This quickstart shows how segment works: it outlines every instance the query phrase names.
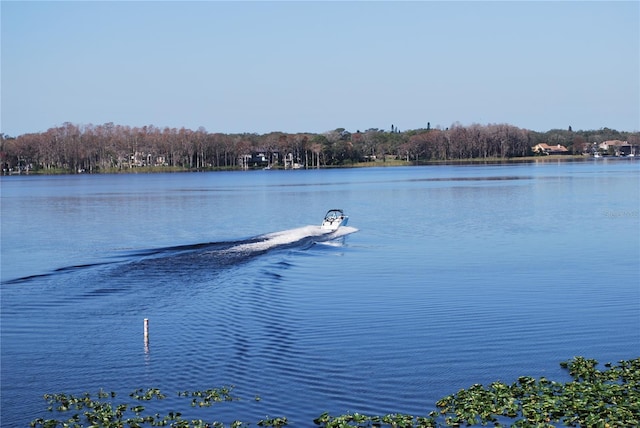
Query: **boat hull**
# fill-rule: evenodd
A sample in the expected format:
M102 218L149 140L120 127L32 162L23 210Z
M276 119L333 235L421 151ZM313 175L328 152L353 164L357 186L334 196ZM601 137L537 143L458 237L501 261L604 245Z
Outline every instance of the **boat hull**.
M321 224L321 229L334 231L338 229L338 228L342 226L346 226L348 222L348 217L344 217L344 218L331 221L323 221L322 226Z

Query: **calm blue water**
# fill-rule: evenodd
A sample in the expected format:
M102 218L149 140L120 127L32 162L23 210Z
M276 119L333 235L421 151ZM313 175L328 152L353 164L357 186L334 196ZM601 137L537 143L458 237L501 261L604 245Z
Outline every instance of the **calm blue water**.
M521 375L567 380L558 362L580 355L607 363L640 356L640 161L606 160L599 162L554 163L484 166L455 166L182 174L31 177L1 177L1 426L26 426L34 417L47 416L43 393L114 391L124 400L136 388L158 387L172 398L175 392L233 385L241 401L192 411L180 401L185 416L230 422L236 418L253 424L266 416L286 416L297 426L313 426L312 420L326 410L335 415L351 412L427 414L439 398L476 383L511 382ZM334 236L320 234L317 226L329 208L343 208L350 217L349 228ZM150 319L150 342L146 348L143 339L143 318ZM177 403L171 398L158 404L160 409Z

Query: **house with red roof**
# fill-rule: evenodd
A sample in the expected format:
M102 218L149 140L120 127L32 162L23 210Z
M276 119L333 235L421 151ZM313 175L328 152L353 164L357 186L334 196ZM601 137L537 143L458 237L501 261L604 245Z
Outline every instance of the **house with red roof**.
M551 146L545 143L540 143L533 147L532 149L534 153L542 154L547 155L569 154L569 150L565 147L559 144L555 145L556 146Z

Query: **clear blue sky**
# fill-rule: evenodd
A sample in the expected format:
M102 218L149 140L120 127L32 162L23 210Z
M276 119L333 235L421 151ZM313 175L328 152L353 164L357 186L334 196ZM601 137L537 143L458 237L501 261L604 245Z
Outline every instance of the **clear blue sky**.
M401 130L440 126L503 123L543 132L552 128L640 130L640 3L636 1L433 2L305 2L185 2L1 1L1 132L11 136L42 131L69 121L76 124L102 124L108 122L132 126L204 128L210 132L323 132L341 127L351 131L397 126Z

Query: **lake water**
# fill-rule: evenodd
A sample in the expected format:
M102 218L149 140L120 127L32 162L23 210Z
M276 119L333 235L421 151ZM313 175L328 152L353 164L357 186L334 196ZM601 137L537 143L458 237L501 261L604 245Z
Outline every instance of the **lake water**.
M323 412L381 414L397 412L426 416L438 399L475 383L511 382L523 375L568 380L558 363L579 355L605 362L640 357L640 161L614 159L580 162L282 171L229 172L143 175L15 176L1 178L1 426L26 426L35 417L48 417L43 393L115 391L124 402L136 388L158 387L172 398L177 392L233 385L241 401L195 410L173 398L156 404L160 410L176 405L189 417L228 422L238 419L254 424L266 416L287 416L294 426L309 426ZM349 225L336 235L320 234L318 225L329 208L343 208L350 217ZM145 347L142 321L149 318L150 340Z

